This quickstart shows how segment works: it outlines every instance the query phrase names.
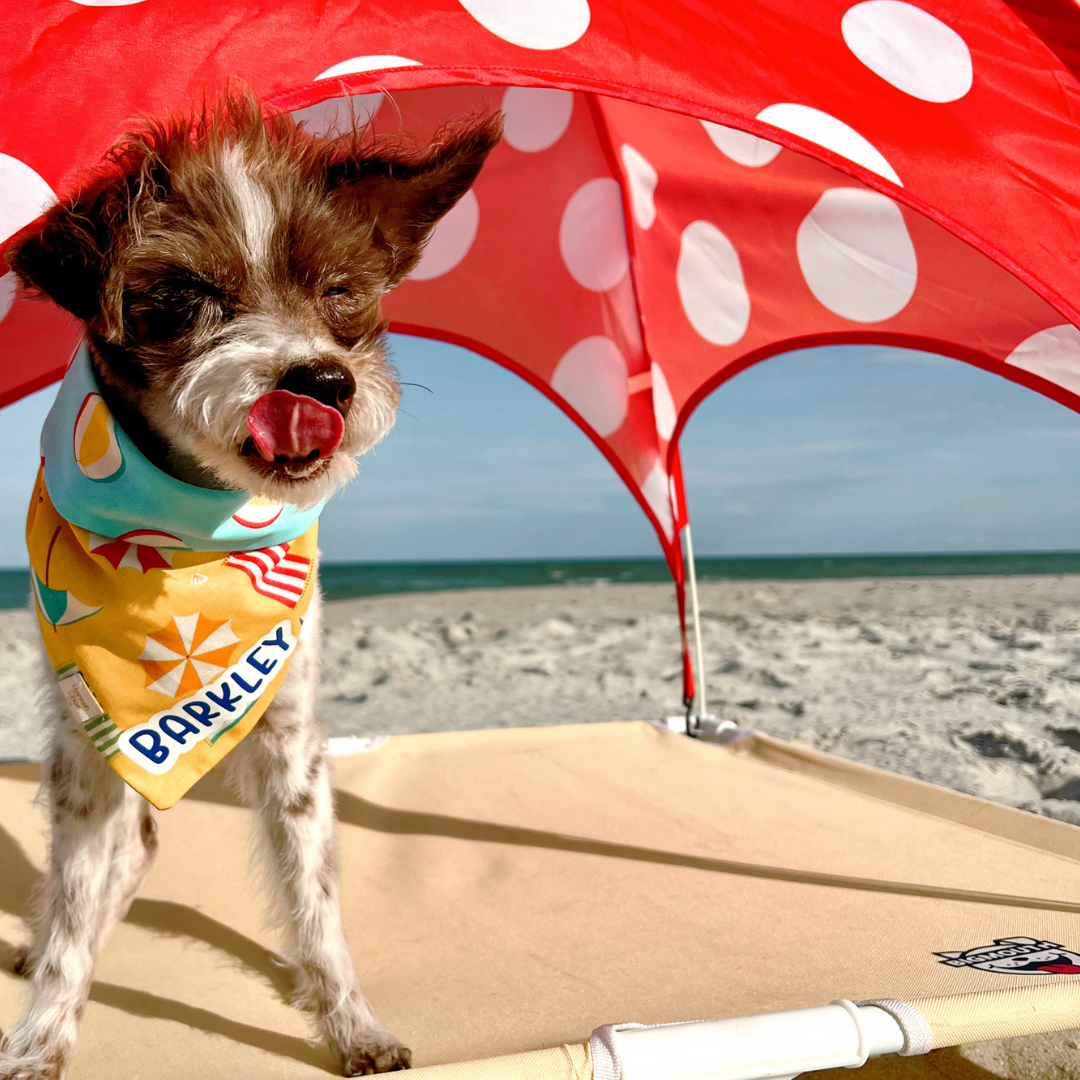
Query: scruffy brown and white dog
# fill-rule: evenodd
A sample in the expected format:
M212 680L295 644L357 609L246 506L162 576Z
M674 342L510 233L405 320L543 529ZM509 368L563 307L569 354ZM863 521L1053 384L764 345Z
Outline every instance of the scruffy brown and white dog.
M355 132L336 139L313 139L284 115L265 116L256 98L231 91L193 119L154 123L124 138L77 200L54 206L37 229L8 249L7 259L21 280L83 320L95 379L111 413L152 463L188 484L241 490L298 505L313 505L354 475L354 459L380 441L393 423L399 390L386 357L380 299L413 269L432 227L469 188L500 135L498 118L483 118L450 127L419 153L384 147ZM361 992L341 921L331 773L323 728L314 711L318 672L319 609L316 596L286 680L262 720L227 759L234 781L256 813L263 866L297 977L298 1003L312 1011L344 1075L408 1068L411 1053L383 1029ZM0 1051L0 1080L41 1080L61 1076L73 1052L98 950L113 925L124 917L155 853L156 831L151 806L116 775L66 711L49 670L51 739L43 771L52 824L50 867L32 940L21 966L35 984L29 1012L9 1031ZM284 435L256 441L246 423L255 401L276 389L310 397L340 412L345 428L339 443L314 431L292 446Z

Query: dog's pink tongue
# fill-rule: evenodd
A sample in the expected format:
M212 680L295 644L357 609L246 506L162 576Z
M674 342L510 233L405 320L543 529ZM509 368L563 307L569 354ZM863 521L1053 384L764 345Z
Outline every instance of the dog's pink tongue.
M333 454L342 441L344 430L343 418L338 410L309 397L282 390L275 390L260 397L250 409L246 422L259 453L267 462L279 457L290 459L307 459L316 449L320 458Z

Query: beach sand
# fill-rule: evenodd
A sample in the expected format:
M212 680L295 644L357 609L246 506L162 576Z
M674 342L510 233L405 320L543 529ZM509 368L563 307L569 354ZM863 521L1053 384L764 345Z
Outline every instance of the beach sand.
M1080 824L1080 575L1067 576L733 582L705 583L701 589L711 711L740 725L992 800ZM327 606L320 709L331 735L366 735L663 717L680 712L681 677L676 610L671 586L619 584L402 594L334 602ZM930 1059L886 1058L868 1068L868 1075L901 1080L919 1060L948 1077L1048 1078L1080 1075L1080 1031L937 1051ZM0 758L37 757L41 734L32 703L37 670L33 627L26 611L0 612Z
M705 583L701 588L710 710L747 727L1010 805L1080 824L1080 575L1058 576L730 582ZM332 602L326 608L321 711L330 734L384 734L662 717L680 712L681 675L674 596L670 585L603 584L401 594ZM40 753L40 730L33 703L35 652L30 614L22 611L0 612L0 758L35 757Z

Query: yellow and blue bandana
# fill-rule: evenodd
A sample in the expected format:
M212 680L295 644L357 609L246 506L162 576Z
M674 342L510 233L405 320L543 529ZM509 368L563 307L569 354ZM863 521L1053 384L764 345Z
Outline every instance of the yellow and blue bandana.
M167 809L247 735L268 707L288 668L314 588L319 505L304 510L235 492L205 489L179 482L150 463L114 420L101 397L84 347L70 366L42 432L42 462L26 523L33 589L44 644L72 714L97 749L122 778L160 809Z

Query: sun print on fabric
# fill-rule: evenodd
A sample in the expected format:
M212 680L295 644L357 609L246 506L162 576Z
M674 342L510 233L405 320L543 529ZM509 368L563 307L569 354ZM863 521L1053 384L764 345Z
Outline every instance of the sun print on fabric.
M172 698L188 695L199 689L217 676L228 666L234 647L241 640L232 631L230 620L215 621L197 612L187 616L174 616L171 622L158 631L147 635L144 649L138 658L145 668L148 689Z

